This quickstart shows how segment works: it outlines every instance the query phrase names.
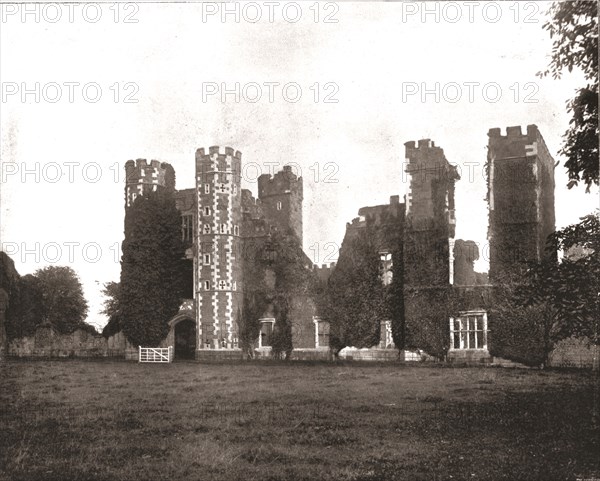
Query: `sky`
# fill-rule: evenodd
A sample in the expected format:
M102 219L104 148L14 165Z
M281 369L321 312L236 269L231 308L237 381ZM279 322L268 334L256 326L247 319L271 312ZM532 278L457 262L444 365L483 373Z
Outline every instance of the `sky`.
M450 163L457 164L463 176L456 184L456 238L476 240L483 255L476 265L478 271L488 270L486 247L487 222L486 185L483 172L489 128L537 124L556 162L556 228L572 224L598 206L597 188L587 195L583 186L568 190L564 161L558 154L569 119L565 103L585 81L578 71L557 80L535 76L548 65L552 42L543 27L548 2L452 2L440 3L384 2L255 2L222 4L204 3L57 4L1 5L0 16L0 167L0 247L12 257L21 276L48 265L69 265L79 274L90 309L87 321L100 328L108 321L101 314L103 283L119 280L124 208L124 164L128 159L147 158L173 164L179 189L194 187L194 153L198 147L229 146L242 152L243 186L257 193L256 176L289 163L304 178L304 251L318 264L334 261L346 227L361 207L388 203L390 195L405 195L408 179L404 172L404 142L428 138L443 148Z

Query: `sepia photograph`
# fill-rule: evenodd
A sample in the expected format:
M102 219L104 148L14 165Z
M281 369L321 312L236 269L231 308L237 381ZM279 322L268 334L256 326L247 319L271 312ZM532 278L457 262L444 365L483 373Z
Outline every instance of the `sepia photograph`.
M136 480L263 481L600 481L600 229L598 99L598 1L175 1L19 2L0 0L0 481L132 481Z

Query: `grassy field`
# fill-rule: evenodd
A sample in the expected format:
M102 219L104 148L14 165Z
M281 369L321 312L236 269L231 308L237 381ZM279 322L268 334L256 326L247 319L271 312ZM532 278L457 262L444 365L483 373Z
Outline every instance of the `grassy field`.
M51 361L9 362L0 365L0 479L21 480L326 480L552 480L600 478L600 451L599 432L592 422L594 376L589 372L407 366L397 365L271 363L267 362L215 365L180 363L165 365L144 365L120 362Z

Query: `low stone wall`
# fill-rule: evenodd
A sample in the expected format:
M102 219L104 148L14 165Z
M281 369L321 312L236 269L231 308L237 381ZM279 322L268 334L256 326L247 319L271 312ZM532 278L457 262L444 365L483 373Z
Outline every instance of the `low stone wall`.
M595 364L598 368L600 360L600 347L592 345L588 339L569 338L557 343L549 358L549 366L554 367L592 368Z
M37 328L33 336L15 339L10 342L8 348L9 356L25 358L30 357L59 358L75 357L80 358L115 357L123 357L126 343L124 336L120 335L107 339L100 335L95 335L85 330L77 330L70 334L62 334L58 332L50 325L42 325Z
M439 360L434 357L429 355L421 350L404 350L399 352L399 355L398 359L405 362L438 362Z
M397 349L391 349L369 348L358 349L353 347L347 347L339 351L338 358L344 360L369 361L399 361L399 353Z
M492 357L491 364L492 366L508 368L512 368L531 369L531 367L520 363L503 358L499 357Z
M33 336L12 340L8 345L8 355L13 357L28 358L98 358L113 357L134 361L138 361L138 348L131 345L121 331L108 339L100 335L95 335L85 330L77 330L70 334L60 334L50 325L43 325L38 327ZM600 364L600 350L598 346L594 346L586 339L569 338L558 343L549 358L549 367L591 368ZM421 351L399 351L395 349L370 348L362 349L347 347L338 353L338 358L343 360L372 361L384 362L389 361L436 361ZM505 367L527 367L522 364L505 359L490 356L485 350L450 350L448 354L448 361L461 364L488 364ZM245 360L245 355L241 349L203 349L196 351L196 360L202 362L236 361ZM290 360L317 361L326 361L334 359L330 348L299 348L292 351ZM255 349L255 359L272 359L270 348Z
M294 348L291 353L290 360L309 361L328 361L333 360L333 356L331 350L328 348ZM258 348L254 350L254 358L258 360L269 360L273 359L271 347L264 347L262 348Z
M487 350L481 349L465 349L461 350L457 349L449 350L447 357L448 361L456 363L477 364L487 364L491 363L493 359Z
M329 361L333 359L333 356L329 348L307 348L303 349L294 349L291 354L291 360L314 361Z
M201 349L196 351L196 360L200 362L208 362L231 361L236 361L244 359L244 355L242 349Z
M121 354L125 359L125 360L132 361L139 361L139 348L136 348L130 345L128 345Z

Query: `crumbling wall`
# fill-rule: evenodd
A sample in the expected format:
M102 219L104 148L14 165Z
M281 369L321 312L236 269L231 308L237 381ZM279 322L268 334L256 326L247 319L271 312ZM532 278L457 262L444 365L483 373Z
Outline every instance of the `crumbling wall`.
M14 339L9 343L8 352L10 356L19 357L33 357L56 358L70 357L83 358L94 357L125 356L126 342L123 334L119 333L112 337L107 339L100 335L95 335L87 331L79 329L69 334L61 334L48 324L44 324L37 327L35 333L31 336Z
M425 350L428 354L441 358L445 357L449 344L449 329L448 320L453 310L453 293L450 283L450 244L455 232L454 199L454 183L460 178L456 168L448 162L442 149L429 139L421 139L416 145L414 141L405 143L407 163L406 170L410 177L410 191L408 196L406 222L404 233L403 265L404 269L404 310L405 314L406 348L417 348Z
M598 367L600 360L600 346L594 346L590 339L584 339L572 337L558 342L549 356L548 365L552 367L565 367L588 368Z

